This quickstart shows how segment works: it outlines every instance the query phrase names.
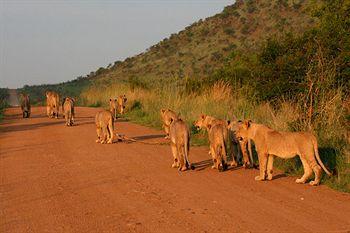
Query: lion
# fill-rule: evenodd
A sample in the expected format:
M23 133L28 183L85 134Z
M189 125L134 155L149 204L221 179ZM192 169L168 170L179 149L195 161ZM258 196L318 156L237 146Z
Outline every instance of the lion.
M190 163L188 157L190 146L190 135L188 127L184 121L181 119L177 118L175 119L171 119L170 122L169 129L169 133L171 148L174 159L174 161L172 165L173 168L178 168L179 171L184 171L190 168L193 169L193 168Z
M123 95L118 96L117 100L119 113L122 115L123 115L125 110L126 106L127 99L125 94Z
M96 113L95 119L96 129L98 139L96 141L97 143L101 143L102 144L106 143L110 144L113 143L114 135L113 136L114 126L114 119L111 112L104 110Z
M273 176L273 164L274 156L286 159L295 157L297 154L300 158L304 169L304 173L302 177L296 180L296 183L305 183L312 174L313 171L315 175L315 179L309 182L310 185L319 185L321 176L322 168L330 177L331 174L324 165L319 156L317 139L313 134L306 132L283 132L274 130L264 125L254 123L250 121L246 121L239 125L236 135L239 140L250 139L254 141L258 153L260 174L254 179L258 181L265 180L266 176L268 180L272 180Z
M118 113L122 115L124 112L126 105L127 99L125 94L123 95L121 95L116 98L110 98L109 103L110 107L110 111L112 114L115 120L117 119L117 115Z
M227 126L228 130L232 133L233 137L232 141L233 140L235 144L239 144L238 150L239 149L240 149L243 159L243 167L245 168L249 168L253 167L254 162L251 147L251 140L237 140L236 133L237 130L240 124L242 124L242 122L237 120L236 118L231 119L233 120L228 120L227 122ZM249 156L248 158L247 148L248 147Z
M21 94L20 96L21 102L21 106L22 114L23 118L29 118L31 113L31 108L29 96L28 94Z
M224 126L223 135L225 143L225 145L229 144L231 149L231 153L232 161L230 165L234 167L238 166L235 158L235 154L233 148L234 148L233 141L229 140L229 133L230 133L227 128L227 121L221 120L222 119L217 119L213 117L203 114L202 113L198 120L194 122L194 126L196 126L198 130L199 129L205 128L209 134L209 125L212 127L217 124ZM225 155L225 162L226 160L226 153ZM209 151L209 155L211 152L212 151Z
M207 126L208 130L208 134L210 146L210 153L212 157L214 163L212 167L213 169L215 168L219 170L219 171L223 171L227 169L226 153L225 132L227 132L227 127L223 124L213 124L215 125L208 124Z
M117 118L117 112L118 106L117 99L110 98L109 103L110 108L110 112L111 112L114 119L115 121Z
M169 135L170 125L171 122L176 120L178 119L178 115L173 111L169 109L161 109L160 114L161 112L161 117L163 122L162 126L163 126L165 133L165 139L169 139Z
M63 101L62 108L66 123L67 126L72 126L74 123L74 102L75 102L74 98L69 97L65 97Z
M48 117L53 118L53 117L58 118L59 112L59 97L58 93L52 91L48 91L46 92L47 108L47 113Z

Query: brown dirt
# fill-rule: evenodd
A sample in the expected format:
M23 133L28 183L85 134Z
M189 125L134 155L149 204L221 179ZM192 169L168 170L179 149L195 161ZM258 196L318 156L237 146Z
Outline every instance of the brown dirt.
M19 108L11 108L6 111L6 116L0 127L0 143L1 147L0 162L1 181L0 192L0 232L237 232L345 232L350 230L350 195L337 192L323 185L316 187L294 184L295 177L286 177L278 173L272 182L255 182L254 177L259 171L253 170L235 169L220 173L210 167L207 147L190 148L190 160L199 166L196 170L180 173L175 169L170 168L172 160L170 145L149 145L137 142L131 143L120 142L110 145L103 145L95 143L96 136L93 116L98 109L90 108L77 108L76 126L66 127L63 119L47 119L44 107L32 108L32 118L22 120ZM144 142L165 142L161 132L127 122L116 121L116 132Z

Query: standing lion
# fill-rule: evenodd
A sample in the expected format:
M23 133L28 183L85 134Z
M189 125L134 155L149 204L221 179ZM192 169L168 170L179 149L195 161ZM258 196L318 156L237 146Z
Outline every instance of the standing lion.
M95 117L96 130L98 139L95 141L98 143L104 144L105 143L109 143L109 144L113 143L113 138L114 138L113 134L114 128L114 119L111 112L109 111L104 110L98 112Z
M260 174L254 178L259 181L267 179L272 181L273 165L274 156L287 159L292 158L298 155L302 163L304 170L304 174L300 179L296 179L296 183L305 183L314 172L315 176L315 180L310 181L309 185L318 185L321 179L322 169L330 176L331 174L326 168L319 156L317 139L313 134L306 132L283 132L274 130L264 125L254 123L250 121L245 121L244 123L239 125L236 135L239 140L249 139L253 140L258 153Z
M173 111L169 109L161 109L160 114L161 112L161 118L163 123L162 125L164 129L166 136L165 134L165 139L169 139L170 125L170 123L178 119L178 115Z
M181 171L184 171L190 168L193 169L193 168L190 163L188 158L190 146L190 135L189 130L185 122L181 119L172 119L169 126L169 131L170 141L172 152L174 159L174 161L172 165L173 168L178 168L180 172Z
M48 117L53 118L53 117L58 118L59 112L59 94L55 92L51 91L47 91L46 94L47 112Z
M21 102L21 106L22 114L23 118L29 118L31 113L31 108L29 96L28 94L21 94L20 97Z
M67 126L72 126L74 122L74 102L75 102L73 98L69 97L65 97L67 98L64 98L62 108L66 123Z

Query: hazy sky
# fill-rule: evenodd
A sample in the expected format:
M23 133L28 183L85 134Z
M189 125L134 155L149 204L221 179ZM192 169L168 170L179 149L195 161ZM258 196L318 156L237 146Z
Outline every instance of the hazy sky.
M195 21L221 12L224 6L233 4L234 0L127 0L102 1L96 0L60 1L0 0L0 87L16 88L28 84L56 83L73 79L78 76L87 74L101 66L105 67L110 63L139 53L173 33L178 32Z

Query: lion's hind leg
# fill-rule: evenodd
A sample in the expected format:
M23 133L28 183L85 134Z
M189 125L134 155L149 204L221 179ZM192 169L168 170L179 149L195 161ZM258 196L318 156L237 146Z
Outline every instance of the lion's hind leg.
M178 153L177 148L175 144L176 143L171 142L171 147L173 158L174 159L173 163L171 167L174 168L180 167L179 166Z
M321 167L320 167L315 159L315 157L313 157L309 163L309 164L313 171L315 175L315 179L314 180L309 182L310 185L315 186L319 184L320 182L322 171Z
M304 156L300 156L301 161L303 166L304 172L303 176L299 179L295 179L297 180L295 182L299 184L304 184L312 174L312 170L308 162Z

